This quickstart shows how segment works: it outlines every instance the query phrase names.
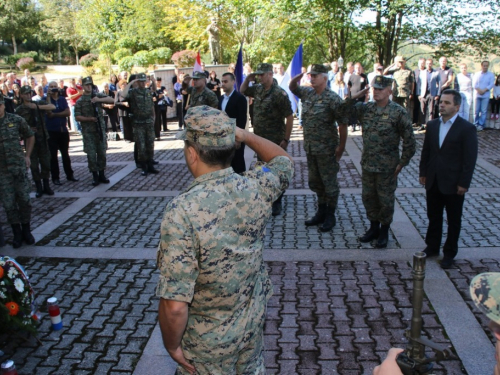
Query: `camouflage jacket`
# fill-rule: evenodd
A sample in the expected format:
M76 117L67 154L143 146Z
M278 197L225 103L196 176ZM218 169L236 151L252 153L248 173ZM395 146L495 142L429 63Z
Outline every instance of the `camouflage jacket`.
M149 124L154 122L154 109L153 94L151 90L147 88L142 89L136 88L131 88L128 92L127 97L123 100L128 102L134 125L138 124Z
M257 84L247 88L242 94L254 98L254 109L253 124L255 134L279 144L285 138L286 125L285 118L293 114L290 101L285 90L280 87L274 79L273 85L267 92L262 84Z
M98 103L92 104L91 100L93 96L83 94L77 101L75 105L75 116L93 117L97 117L100 125L100 129L105 135L106 131L105 124L103 116L102 103ZM99 129L98 123L94 122L80 122L82 126L82 133L97 133ZM102 93L98 93L95 95L99 98L103 98L108 96Z
M27 105L22 104L15 108L15 114L16 114L24 118L33 131L35 136L36 142L40 142L44 137L46 142L48 141L49 135L45 125L45 116L43 112L38 109L30 109ZM41 100L36 102L36 104L41 105L46 105L47 101Z
M361 163L363 169L369 172L382 173L389 173L393 172L398 164L405 166L409 164L410 160L416 152L416 143L412 126L412 122L405 109L399 105L391 101L386 107L382 108L378 107L375 102L362 103L356 102L351 99L347 99L345 104L347 112L357 117L362 127L363 149ZM399 153L399 147L401 138L403 141L402 154Z
M339 135L336 123L343 124L347 124L347 119L343 118L341 111L341 107L343 100L335 93L327 88L319 95L316 92L312 87L304 87L299 86L292 92L302 100L302 116L304 135L304 148L307 154L333 154L339 143Z
M272 202L286 189L293 174L293 165L288 158L280 156L266 164L258 163L256 168L240 176L229 168L205 174L195 179L188 189L168 203L161 225L161 235L157 258L157 263L160 273L156 295L162 298L189 303L189 317L182 341L182 347L186 357L214 361L232 357L241 350L248 338L245 333L264 323L266 302L272 294L272 287L263 260L263 250L266 225L271 215Z
M411 96L412 92L413 85L415 81L414 74L412 70L406 67L402 69L397 69L389 71L389 73L392 73L394 79L393 88L393 95L396 97L401 97L405 98Z
M0 119L0 173L8 172L14 174L22 174L26 173L26 169L25 154L21 145L20 144L20 139L26 139L33 136L34 134L30 127L24 119L18 115L12 114L6 112L4 117Z
M215 93L206 87L199 93L197 92L195 87L189 87L187 91L189 95L191 95L189 102L189 107L194 107L203 105L207 105L217 109L219 102L217 97Z

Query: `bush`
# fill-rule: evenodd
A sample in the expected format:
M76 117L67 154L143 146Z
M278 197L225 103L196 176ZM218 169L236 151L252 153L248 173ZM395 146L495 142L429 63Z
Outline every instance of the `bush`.
M191 67L193 66L196 59L197 53L194 51L188 50L184 50L174 53L174 54L171 59L178 68L187 67Z
M165 47L161 47L150 51L150 54L152 62L152 63L157 64L166 64L172 56L172 52L169 48Z
M114 52L113 57L114 61L118 62L119 61L123 58L126 57L131 56L133 55L131 50L127 48L120 48Z
M89 53L90 54L85 55L80 58L80 65L81 65L86 68L87 68L91 67L94 62L98 60L98 55L93 54Z
M5 63L12 66L12 65L16 65L17 61L22 58L28 57L33 59L36 63L38 60L38 53L34 51L29 51L31 52L19 53L14 55L6 56L5 57Z
M134 57L132 56L126 56L119 60L118 64L119 66L120 71L125 71L130 72L132 69L135 63Z
M19 70L22 70L26 69L33 70L33 69L35 66L35 62L33 58L29 57L23 57L17 61L16 65Z
M147 51L138 51L133 57L136 66L145 67L147 67L153 63L150 53Z

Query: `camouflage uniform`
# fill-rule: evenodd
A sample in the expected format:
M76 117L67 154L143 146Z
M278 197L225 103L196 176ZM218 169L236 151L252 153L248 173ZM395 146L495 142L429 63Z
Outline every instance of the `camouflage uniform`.
M199 93L197 92L195 87L189 87L187 91L189 95L191 95L189 102L189 108L203 105L207 105L214 108L217 108L219 103L218 99L215 93L206 87Z
M35 136L35 144L30 158L31 160L31 164L30 168L34 182L44 179L48 179L50 175L50 152L48 144L49 135L45 125L45 116L41 114L39 109L32 109L22 103L15 110L16 114L24 118L31 128ZM35 104L42 105L46 105L46 101L39 101Z
M103 171L106 167L106 161L107 139L102 107L101 103L91 103L92 95L83 94L77 101L75 105L75 117L79 116L88 117L97 117L99 122L81 122L84 150L87 155L88 165L90 172L98 172ZM102 93L98 93L95 95L99 98L107 97L108 96Z
M471 281L469 290L471 298L475 304L489 319L498 324L500 324L500 273L496 272L487 272L475 276Z
M267 302L272 294L272 286L263 261L264 236L267 223L271 215L271 204L288 185L293 173L292 162L286 157L279 156L266 163L259 163L255 169L238 176L231 167L208 173L196 178L187 190L168 203L161 225L161 236L157 258L160 274L156 295L162 298L188 303L188 320L181 344L184 355L196 368L200 374L264 374L263 349L263 329ZM179 137L206 146L229 146L234 143L235 121L222 112L206 106L189 109L185 119L187 128ZM179 366L176 374L188 374Z
M134 138L137 148L137 161L141 163L152 161L154 156L154 141L155 137L154 128L154 106L152 93L150 89L146 88L142 89L136 88L131 88L128 92L127 97L123 100L128 101L132 115L132 121L134 132Z
M416 150L416 145L410 117L404 109L398 104L391 102L384 108L378 107L375 102L364 103L356 103L350 111L354 112L360 121L363 132L363 148L361 164L362 168L362 198L369 221L377 221L384 225L388 225L392 222L394 210L395 192L397 185L397 179L394 175L397 165L404 166L408 165ZM400 139L403 139L403 150L400 157L399 150ZM353 105L353 100L347 99L347 105Z
M412 70L406 67L402 69L389 70L389 73L393 75L394 80L393 95L393 101L406 109L409 114L410 96L412 93L413 85L415 81L414 74Z
M30 223L31 217L30 184L26 172L26 164L24 152L20 143L20 138L26 139L34 135L33 131L22 117L12 114L6 112L4 117L0 119L0 198L6 213L9 224Z

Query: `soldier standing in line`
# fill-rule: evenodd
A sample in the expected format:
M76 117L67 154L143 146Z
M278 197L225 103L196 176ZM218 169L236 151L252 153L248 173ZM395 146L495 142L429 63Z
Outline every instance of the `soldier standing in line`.
M243 95L254 98L254 122L252 125L254 128L254 133L279 145L286 150L289 143L293 125L293 113L288 95L285 90L281 88L273 77L273 68L272 64L262 63L257 66L257 70L246 77L239 90ZM276 216L280 214L282 210L282 193L273 204L272 211L272 215ZM249 87L249 83L255 81L255 76L259 76L259 83Z
M192 77L193 81L193 87L188 87L187 92L190 97L186 108L190 108L203 105L207 105L213 108L218 108L219 101L215 93L206 87L206 77L204 73L196 71L194 72Z
M382 76L376 76L373 82L374 102L362 103L356 103L354 99L361 97L368 92L369 88L362 90L344 103L346 114L357 116L362 126L363 148L361 163L362 169L362 199L371 225L368 231L360 238L360 242L369 242L377 238L377 248L386 248L388 241L388 232L393 219L395 198L395 191L397 187L397 177L404 166L408 165L416 150L416 144L413 132L411 119L406 110L399 105L389 100L392 90L393 79ZM401 157L398 150L401 138L404 142Z
M403 56L396 56L393 64L388 67L384 70L384 75L392 74L395 84L395 89L393 97L393 101L406 109L409 114L410 112L410 105L415 87L415 79L413 71L405 66L406 62Z
M134 141L137 148L137 162L142 169L142 175L146 177L148 173L156 174L160 172L154 168L154 142L155 138L154 127L155 116L152 90L146 88L146 82L147 78L145 73L141 73L137 75L137 79L131 81L124 89L122 95L128 103L133 116ZM131 88L135 83L137 87Z
M329 231L336 225L335 212L340 191L337 176L339 169L339 161L344 151L347 137L347 119L343 118L340 111L343 100L335 93L327 88L328 76L328 68L321 64L313 64L307 74L310 74L312 87L304 87L297 85L306 72L293 77L289 85L290 90L302 100L302 120L304 132L304 148L306 152L309 176L309 187L318 196L318 209L315 215L305 222L306 226L324 224L320 227L320 231ZM335 127L335 122L339 123L339 128Z
M109 179L106 178L104 171L106 167L106 161L107 139L105 125L101 103L114 104L114 99L102 93L97 93L93 92L93 83L91 76L83 78L82 83L84 92L80 99L75 103L75 119L81 123L84 147L84 151L87 155L88 165L89 169L93 176L92 186L97 186L100 182L105 183L109 183Z
M0 93L0 198L6 213L8 223L11 224L14 236L13 243L13 248L19 248L23 241L29 245L34 244L35 240L31 233L30 225L31 217L30 184L27 176L26 169L30 167L31 161L31 155L35 141L33 132L30 127L22 117L12 114L6 112L4 97ZM26 153L24 153L20 142L20 138L24 138Z
M16 114L24 118L31 128L34 133L34 137L35 141L33 150L31 154L31 173L36 186L36 198L42 197L43 193L50 195L55 195L50 187L49 183L50 171L50 150L48 144L49 135L45 125L45 115L40 111L49 111L57 108L52 104L48 104L43 100L36 102L32 102L32 91L30 86L26 85L21 87L20 94L22 101L20 105L15 110Z

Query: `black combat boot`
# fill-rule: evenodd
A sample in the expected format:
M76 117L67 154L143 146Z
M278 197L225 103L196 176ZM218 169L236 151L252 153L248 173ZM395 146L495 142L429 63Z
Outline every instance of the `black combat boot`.
M99 176L99 178L98 176L99 182L105 183L109 183L110 182L109 179L107 179L104 173L104 170L98 172Z
M314 216L311 218L305 221L305 225L308 226L312 226L316 225L321 224L324 222L326 213L327 205L325 204L319 204L316 212Z
M49 181L49 179L43 179L43 192L48 195L54 195L54 191L50 188Z
M21 226L21 224L12 224L11 226L13 231L13 235L14 235L12 246L13 244L13 248L17 248L21 247L23 238Z
M159 172L159 170L155 169L154 166L154 161L152 158L150 161L149 159L148 166L148 171L149 173L158 174Z
M272 216L277 216L281 214L282 210L282 204L280 200L276 200L278 201L273 202L272 207Z
M159 163L157 160L156 162L153 158L152 163L154 165L158 165Z
M38 198L42 196L43 194L43 189L42 182L40 181L35 181L36 189L36 198Z
M22 237L24 241L27 245L32 245L35 243L35 239L32 234L31 231L30 227L30 223L26 223L22 224Z
M0 225L0 247L6 246L5 245L5 240L3 234L3 230L1 224Z
M368 230L364 235L359 238L360 242L365 243L369 242L379 237L380 229L380 223L377 221L370 221L371 224L369 229Z
M336 224L335 211L335 207L333 207L327 206L324 222L323 223L320 227L320 231L325 232L330 231Z
M93 178L93 180L92 185L94 186L98 186L100 182L99 181L99 176L98 172L92 172Z
M140 167L142 170L141 175L143 176L147 176L148 172L148 163L146 162L139 162L140 166Z
M388 225L381 225L380 232L376 245L377 248L386 248L388 243L388 233L390 226Z

